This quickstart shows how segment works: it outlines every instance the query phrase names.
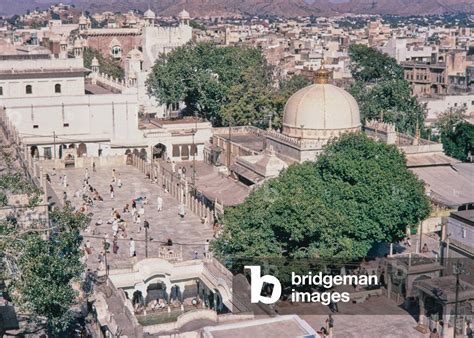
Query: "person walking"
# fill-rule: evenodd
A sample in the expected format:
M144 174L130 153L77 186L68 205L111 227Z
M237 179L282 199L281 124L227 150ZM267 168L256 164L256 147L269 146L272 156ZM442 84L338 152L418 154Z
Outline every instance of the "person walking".
M111 183L110 186L110 193L111 199L114 199L114 189Z
M118 253L119 246L118 245L118 240L116 236L114 236L113 243L113 253L116 254Z
M330 314L326 320L326 325L327 323L329 337L331 337L332 338L333 336L334 320L331 314Z
M63 177L63 187L66 188L67 188L67 177L66 173Z
M158 212L162 211L163 204L163 200L161 196L158 196L157 199L157 210Z
M205 244L204 247L204 254L205 258L208 258L209 252L209 239L207 239Z
M140 214L138 214L136 219L136 223L138 226L138 233L142 232L141 231L141 219Z
M94 172L96 172L96 165L94 161L92 165L93 171Z
M180 204L178 208L178 214L181 218L182 219L183 219L186 213L185 211L185 207L184 204Z
M88 181L89 177L89 175L88 168L85 168L84 177L85 181Z
M132 237L131 239L130 237L130 245L129 249L130 257L135 257L136 255L136 249L135 242Z
M137 211L136 206L132 206L131 214L132 216L132 222L135 223L136 223L136 221Z
M122 181L120 176L119 176L117 184L117 185L120 189L122 186Z

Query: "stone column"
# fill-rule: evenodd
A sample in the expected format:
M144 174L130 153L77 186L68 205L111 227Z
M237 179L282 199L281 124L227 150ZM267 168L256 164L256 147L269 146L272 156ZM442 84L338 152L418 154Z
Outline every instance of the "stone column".
M420 310L419 319L418 321L420 325L425 325L426 323L426 319L424 303L424 295L420 290L419 292L419 308Z

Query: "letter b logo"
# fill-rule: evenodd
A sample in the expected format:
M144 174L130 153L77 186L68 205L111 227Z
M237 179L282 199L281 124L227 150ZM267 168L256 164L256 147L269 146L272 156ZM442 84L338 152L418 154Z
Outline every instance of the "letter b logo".
M281 284L279 280L275 276L267 275L261 276L261 270L260 266L245 266L244 268L250 270L251 274L251 303L256 303L261 302L265 304L272 304L276 302L280 298L281 294ZM262 296L261 291L264 283L268 283L273 285L272 295L270 297Z

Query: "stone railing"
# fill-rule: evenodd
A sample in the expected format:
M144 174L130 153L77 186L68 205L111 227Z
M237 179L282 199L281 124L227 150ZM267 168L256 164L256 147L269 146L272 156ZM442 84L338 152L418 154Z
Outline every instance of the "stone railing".
M213 224L214 220L214 213L212 207L207 206L200 200L190 193L190 185L186 178L178 178L177 174L171 172L162 166L157 162L149 163L135 155L131 155L132 159L131 164L140 170L150 181L155 182L162 187L175 199L186 206L188 210L189 210L198 216L202 219L207 219L208 224Z
M136 87L136 80L132 79L127 80L115 78L111 76L104 73L91 73L88 77L94 85L96 84L109 90L115 93L121 93L129 88Z

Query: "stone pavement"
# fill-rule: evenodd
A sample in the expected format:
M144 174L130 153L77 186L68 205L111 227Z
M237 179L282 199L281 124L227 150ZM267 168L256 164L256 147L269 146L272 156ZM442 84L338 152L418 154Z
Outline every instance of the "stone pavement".
M103 198L102 202L94 201L95 205L87 211L93 213L90 228L83 233L85 238L90 240L93 250L87 261L89 267L95 269L98 262L97 258L103 247L102 240L107 233L111 243L113 237L112 224L105 224L111 217L112 208L116 208L127 223L128 238L119 239L119 247L118 254L111 253L106 256L111 268L125 266L145 258L145 233L143 227L143 223L146 219L150 223L148 253L148 257L158 257L160 246L170 238L173 242L172 250L176 253L182 250L184 259L191 259L195 250L202 257L206 240L213 238L212 224L202 224L200 218L188 211L183 220L178 215L179 202L162 190L162 188L146 179L135 167L129 166L115 167L117 179L120 175L123 185L121 189L114 183L115 198L111 199L109 186L112 180L112 167L99 167L95 173L89 167L89 184L98 191ZM52 199L61 205L63 192L66 191L68 198L74 207L80 207L83 199L74 197L74 192L78 189L82 191L85 169L79 168L58 169L56 176L51 177L51 187L54 192ZM132 217L130 213L123 213L124 206L128 203L131 210L132 199L146 195L149 205L144 205L145 213L142 217L142 232L138 232L138 225L132 222ZM131 236L136 242L137 257L129 258L129 240ZM163 199L163 208L162 212L157 212L157 198L160 194ZM65 173L67 177L68 187L64 189L61 183L61 178ZM102 220L103 224L99 226L94 225L98 220ZM136 203L138 209L140 204Z
M333 314L334 322L334 338L348 338L352 337L356 338L406 338L427 337L416 330L417 323L414 318L392 301L382 296L378 297L371 297L361 304L343 303L339 304L339 313ZM320 304L299 304L279 312L281 314L292 313L296 313L318 332L326 324L325 322L330 312L328 309Z

